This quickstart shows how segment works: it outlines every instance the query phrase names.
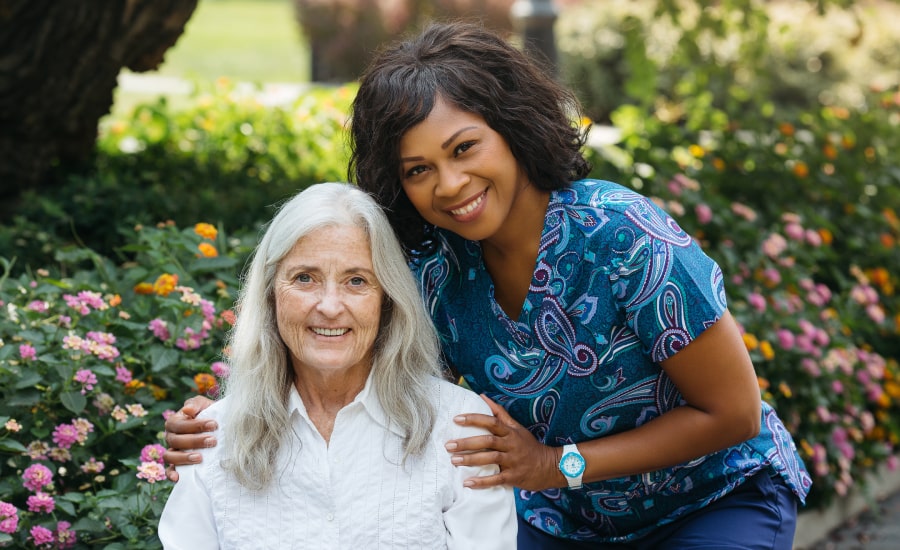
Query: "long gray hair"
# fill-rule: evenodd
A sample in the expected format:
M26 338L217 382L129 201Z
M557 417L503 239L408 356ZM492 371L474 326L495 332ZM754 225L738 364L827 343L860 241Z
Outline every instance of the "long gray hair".
M244 278L237 306L237 321L229 336L231 372L223 387L228 403L225 419L225 468L234 474L241 484L252 489L262 489L273 479L277 456L291 429L288 407L289 391L294 378L288 352L277 328L273 284L279 263L299 240L319 228L338 225L354 225L364 230L368 237L374 271L384 295L380 327L375 343L372 380L373 388L390 421L405 434L404 457L421 453L425 448L434 424L435 407L428 399L430 379L441 374L437 338L398 240L382 210L368 194L353 185L338 183L320 183L307 188L281 206L258 244Z

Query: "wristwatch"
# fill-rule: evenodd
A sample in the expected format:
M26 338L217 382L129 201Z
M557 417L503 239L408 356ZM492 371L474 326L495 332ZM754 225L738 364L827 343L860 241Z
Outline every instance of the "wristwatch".
M582 486L582 479L585 468L585 460L574 443L563 446L562 456L559 463L559 468L561 472L566 478L570 489L580 489Z

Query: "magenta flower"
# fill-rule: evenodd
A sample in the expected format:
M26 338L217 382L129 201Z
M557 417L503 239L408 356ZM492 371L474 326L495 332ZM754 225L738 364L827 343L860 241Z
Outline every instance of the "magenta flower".
M795 339L793 333L786 329L777 329L776 334L779 344L782 349L789 350L793 348L795 343Z
M211 370L217 377L222 378L226 378L229 376L230 372L229 366L223 362L218 361L211 364Z
M14 505L0 500L0 532L10 534L15 533L18 527L18 523L19 519L17 514L18 510Z
M53 433L52 439L60 448L67 449L69 448L79 440L79 434L77 428L71 424L61 424L56 426Z
M152 444L144 446L140 454L140 460L143 462L157 462L161 464L164 464L163 455L166 449L161 444Z
M132 372L124 366L116 366L116 375L115 379L123 384L127 384L132 381L133 377Z
M163 341L168 341L171 336L167 326L167 322L159 318L151 320L148 324L148 329L159 339Z
M791 240L798 241L802 241L804 238L804 228L798 223L788 223L785 227L785 235Z
M760 294L754 292L749 294L747 300L749 305L759 312L764 312L766 309L766 301L764 297Z
M44 465L38 463L30 465L22 474L24 487L33 492L38 492L42 487L52 484L52 472Z
M701 225L705 225L711 222L713 218L713 213L711 208L706 204L702 203L697 205L696 205L694 210L698 221Z
M39 300L34 300L28 304L25 308L27 310L34 311L39 313L43 313L47 311L50 305L45 301Z
M35 348L28 344L23 344L19 346L19 354L23 360L34 360L36 357L36 352Z
M39 491L34 495L29 496L27 500L27 504L29 512L36 512L51 513L55 508L55 501L53 497L45 493Z
M92 390L97 382L97 379L95 375L91 370L85 369L79 369L72 379L75 381L82 384L82 388L81 393L84 394L88 391Z
M53 534L49 529L41 526L35 526L30 529L31 539L35 546L39 546L53 543L54 539Z

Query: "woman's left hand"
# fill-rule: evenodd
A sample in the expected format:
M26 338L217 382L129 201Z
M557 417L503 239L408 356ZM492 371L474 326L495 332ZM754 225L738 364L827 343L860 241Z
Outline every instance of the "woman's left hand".
M498 486L512 486L522 489L536 491L565 486L567 482L558 469L559 449L541 444L529 431L510 416L504 408L483 395L482 399L488 404L494 416L475 414L459 415L453 419L458 425L478 427L487 430L490 434L448 441L445 448L452 453L451 461L457 466L478 466L497 464L501 471L494 475L468 478L463 485L477 489Z

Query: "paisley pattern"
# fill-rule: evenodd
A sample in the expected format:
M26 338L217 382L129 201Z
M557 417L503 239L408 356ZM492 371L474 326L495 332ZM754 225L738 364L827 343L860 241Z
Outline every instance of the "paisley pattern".
M721 317L726 307L722 271L669 216L644 197L614 183L584 179L551 195L532 282L522 310L509 317L494 300L492 281L483 264L480 245L439 229L439 250L414 265L427 304L438 329L447 361L462 375L471 388L494 399L544 443L555 446L599 438L637 427L684 403L682 397L657 363L678 352ZM748 477L765 468L782 475L802 502L812 484L791 438L771 407L764 404L761 434L753 440L677 467L589 484L581 490L516 491L518 514L540 529L560 537L598 542L633 540L726 494Z

